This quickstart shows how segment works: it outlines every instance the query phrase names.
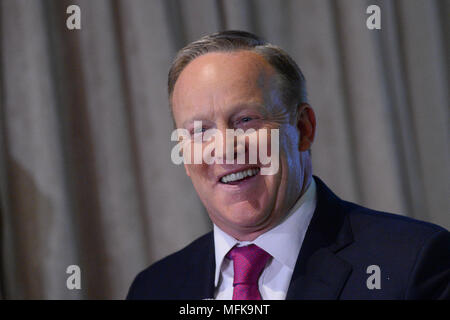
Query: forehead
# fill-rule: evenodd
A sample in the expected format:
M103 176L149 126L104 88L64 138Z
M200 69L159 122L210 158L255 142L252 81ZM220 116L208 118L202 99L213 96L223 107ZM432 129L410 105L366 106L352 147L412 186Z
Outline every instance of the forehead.
M240 100L260 100L252 102L263 102L266 92L271 91L270 87L274 81L275 70L263 57L256 53L249 51L239 51L237 52L214 52L208 53L197 58L190 62L181 73L174 87L172 102L174 114L179 113L193 112L195 109L209 107L213 105L228 105L233 102L242 102Z
M176 83L174 89L181 83L185 81L191 82L204 80L208 81L217 80L224 80L229 77L237 76L241 79L256 80L261 77L271 75L274 71L273 67L259 54L248 50L240 50L242 51L224 52L212 52L199 56L189 63L180 74Z

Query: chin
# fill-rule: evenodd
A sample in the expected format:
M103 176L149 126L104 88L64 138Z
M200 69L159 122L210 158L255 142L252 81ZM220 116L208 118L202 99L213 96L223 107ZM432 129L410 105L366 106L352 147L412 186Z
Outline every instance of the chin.
M226 221L228 225L229 224L245 228L252 227L256 227L264 223L267 219L270 213L267 206L263 206L259 208L255 208L254 206L247 202L248 203L241 203L235 204L227 208L229 210L222 215L222 219Z

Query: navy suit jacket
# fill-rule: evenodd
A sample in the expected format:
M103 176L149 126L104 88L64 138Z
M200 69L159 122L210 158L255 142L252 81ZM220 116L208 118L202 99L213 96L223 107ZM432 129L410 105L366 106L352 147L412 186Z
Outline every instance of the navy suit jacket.
M317 188L317 205L299 254L287 294L286 299L450 299L450 233L441 227L402 216L374 211L340 199L326 187L322 181L315 176ZM181 250L157 262L138 274L130 288L127 299L202 299L214 297L215 258L213 233L209 232ZM369 289L367 282L372 283L379 274L379 288ZM378 266L380 272L366 269L372 265Z

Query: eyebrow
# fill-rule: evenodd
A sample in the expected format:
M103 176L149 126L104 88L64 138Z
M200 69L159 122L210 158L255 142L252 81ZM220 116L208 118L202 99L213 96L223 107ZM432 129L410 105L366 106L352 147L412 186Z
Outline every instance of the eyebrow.
M182 126L184 127L188 126L186 125L194 122L197 121L202 121L206 120L206 117L193 117L183 122Z
M233 114L239 112L239 109L250 108L256 108L259 112L260 110L265 117L267 115L267 111L264 104L263 104L259 102L237 102L230 107L230 114ZM186 127L188 123L189 124L194 122L195 121L209 121L204 113L203 115L192 117L182 123L183 127Z
M237 103L233 105L230 109L233 110L239 109L241 106L242 108L249 107L256 107L257 109L261 109L265 110L265 105L259 102L243 102L241 103Z

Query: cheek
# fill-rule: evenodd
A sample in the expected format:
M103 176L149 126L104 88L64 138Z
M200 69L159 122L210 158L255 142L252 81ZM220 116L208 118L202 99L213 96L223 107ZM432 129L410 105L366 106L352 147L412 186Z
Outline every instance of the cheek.
M286 162L287 170L295 172L298 166L299 162L300 153L299 148L299 133L297 129L293 126L289 125L290 126L285 126L284 130L280 130L281 134L280 135L280 155Z
M265 200L271 209L270 212L275 212L274 214L278 216L283 213L285 208L286 202L289 199L290 189L294 187L291 182L297 178L294 175L296 171L292 172L288 164L288 160L284 152L280 152L280 168L278 174L271 176L267 176L266 181L267 188L268 192L268 198Z
M210 180L209 173L209 166L205 164L187 164L186 167L192 181L196 187L197 189L198 185L198 184L203 185L206 181Z

